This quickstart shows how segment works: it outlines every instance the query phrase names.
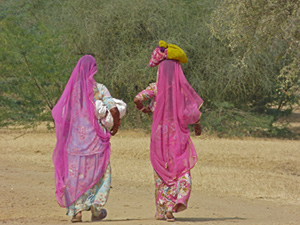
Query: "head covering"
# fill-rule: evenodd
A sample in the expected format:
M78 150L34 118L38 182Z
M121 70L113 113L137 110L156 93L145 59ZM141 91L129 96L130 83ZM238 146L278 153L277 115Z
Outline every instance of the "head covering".
M158 47L156 48L155 48L152 54L151 58L149 62L149 67L154 67L158 65L161 61L167 58L166 49Z
M158 65L159 63L165 59L170 59L178 61L181 63L187 63L188 60L186 55L184 51L178 46L174 44L167 44L165 41L161 40L159 42L159 46L156 47L153 52L151 58L149 62L149 67L154 67Z
M179 62L172 60L164 60L159 64L157 85L156 106L153 116L150 150L150 158L154 169L167 185L172 185L181 176L195 165L198 159L194 146L190 138L187 125L195 123L199 119L201 114L199 109L203 103L203 101L190 85L184 75Z
M71 75L62 95L52 111L52 115L55 122L55 126L57 142L53 154L53 161L55 170L56 197L60 206L65 207L70 205L80 196L96 183L102 177L109 162L110 154L110 136L109 132L105 133L99 125L97 121L93 96L93 88L96 84L93 77L97 71L96 61L91 55L86 55L79 60Z

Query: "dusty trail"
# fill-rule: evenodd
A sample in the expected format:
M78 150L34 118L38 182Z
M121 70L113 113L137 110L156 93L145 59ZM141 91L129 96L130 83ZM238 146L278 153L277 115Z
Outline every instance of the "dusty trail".
M188 210L175 215L178 219L174 224L300 224L300 141L268 139L220 139L203 136L199 138L191 137L199 154L199 162L192 171L193 189ZM70 218L65 215L65 209L59 207L54 196L54 188L53 167L51 159L52 152L55 145L55 134L42 128L26 133L22 131L0 130L0 209L0 224L70 224ZM107 206L108 216L101 224L129 224L133 225L144 224L166 224L166 221L156 221L153 217L155 211L153 173L149 158L149 135L136 131L120 131L117 136L112 138L112 156L111 161L113 177L111 192ZM90 213L86 211L83 215L83 224L90 224Z

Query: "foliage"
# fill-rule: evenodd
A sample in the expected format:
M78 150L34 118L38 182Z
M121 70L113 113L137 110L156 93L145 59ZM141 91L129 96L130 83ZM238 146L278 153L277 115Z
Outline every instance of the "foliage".
M70 70L67 66L69 59L68 53L64 51L65 47L60 45L58 35L49 30L40 19L38 13L42 13L45 4L41 1L4 1L0 14L1 22L0 42L2 43L0 55L1 63L0 71L1 103L0 107L5 109L0 111L1 125L7 124L13 121L26 122L51 118L49 112L53 107L62 91L65 83L69 76ZM17 9L17 14L13 11Z
M277 114L284 107L292 108L295 103L299 104L300 70L300 2L293 0L229 0L223 0L212 14L212 20L210 25L211 31L215 37L224 42L230 48L232 53L236 59L236 67L242 67L245 73L249 72L252 76L250 81L261 82L265 91L258 90L257 94L248 93L256 97L253 107L261 108L266 107L270 109L277 106ZM262 63L267 63L267 70L255 78L253 72L253 65L259 69ZM258 62L253 64L253 57L258 58ZM245 85L247 80L243 80L240 85Z
M202 121L205 128L210 131L235 135L258 135L260 130L271 132L273 123L284 107L291 106L298 101L299 82L299 4L295 1L253 1L205 0L201 1L191 0L164 0L158 1L136 0L88 0L55 0L51 1L41 0L2 0L0 8L0 40L2 44L0 55L0 80L1 96L0 110L1 126L14 122L52 120L50 111L57 101L78 59L85 54L93 54L97 60L98 72L94 79L106 85L114 97L123 99L128 105L128 112L122 121L123 127L151 129L151 117L141 114L135 108L132 100L137 93L156 80L157 69L147 67L152 52L160 39L176 44L184 49L190 61L182 66L187 79L204 100Z
M233 136L240 137L245 137L249 136L256 137L280 137L284 138L293 136L287 128L285 124L274 126L274 118L272 115L264 114L260 114L251 112L243 111L234 107L234 105L227 102L214 102L213 106L209 109L204 110L205 114L202 124L205 130L211 134L217 133L219 137L229 137Z

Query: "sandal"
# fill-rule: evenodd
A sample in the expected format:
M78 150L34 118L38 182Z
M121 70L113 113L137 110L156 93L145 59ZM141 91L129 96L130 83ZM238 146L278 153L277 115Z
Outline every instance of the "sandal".
M173 212L167 212L165 216L166 221L169 222L175 222L175 218L172 213Z
M105 209L101 209L98 216L95 215L94 212L95 214L95 209L93 205L91 207L92 217L91 215L91 220L92 222L99 221L103 220L107 215L107 211Z
M79 212L75 215L72 217L71 222L74 223L78 222L82 222L82 215L81 211Z

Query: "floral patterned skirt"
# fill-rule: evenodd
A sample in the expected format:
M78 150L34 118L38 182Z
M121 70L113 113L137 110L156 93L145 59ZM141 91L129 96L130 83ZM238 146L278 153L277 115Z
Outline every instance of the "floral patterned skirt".
M111 183L111 168L109 163L103 176L96 184L83 194L71 205L67 208L67 215L69 216L73 216L77 214L78 212L83 211L89 211L92 205L93 205L95 210L94 214L97 216L98 212L100 214L101 209L103 208L107 201L109 195Z
M166 185L156 172L154 170L155 186L155 190L156 208L157 210L155 216L156 219L161 219L165 218L166 212L179 212L184 210L187 208L187 204L190 196L191 190L191 179L190 172L186 172L183 176L180 177L174 185L170 186Z

